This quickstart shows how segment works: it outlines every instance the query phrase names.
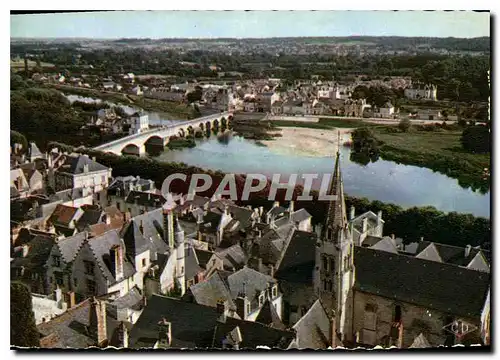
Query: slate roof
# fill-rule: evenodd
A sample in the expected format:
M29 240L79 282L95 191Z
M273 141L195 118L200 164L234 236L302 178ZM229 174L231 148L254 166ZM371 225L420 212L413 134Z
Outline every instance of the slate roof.
M200 249L194 249L194 250L196 253L196 258L197 256L199 266L206 269L206 265L207 266L209 261L214 254L213 252Z
M116 299L109 304L119 309L131 309L138 310L141 308L143 301L143 296L140 290L135 286L128 291L125 295Z
M434 262L405 255L397 255L390 253L356 246L354 257L356 272L356 281L355 286L357 290L438 310L443 312L466 317L479 317L490 282L490 274L458 267L450 264Z
M134 217L123 229L121 233L129 254L137 255L149 249L157 253L164 253L168 251L168 244L163 239L163 216L162 209L160 208ZM141 222L142 226L143 232L140 231Z
M79 231L81 231L86 228L85 227L89 226L94 225L100 222L103 215L103 210L94 208L85 208L83 213L76 223L76 226Z
M257 297L259 293L267 289L269 283L276 283L276 280L269 276L258 272L245 266L244 268L228 276L226 280L232 297L233 299L237 298L240 293L245 293L249 298L251 300Z
M131 204L137 203L139 205L151 207L162 207L166 200L161 194L157 194L149 192L138 191L132 190L128 195L124 201Z
M227 301L230 309L236 310L236 306L233 300L237 296L233 296L229 290L219 271L216 271L210 278L194 285L189 288L197 304L214 307L216 307L218 301L222 299Z
M67 156L65 163L57 170L62 172L70 173L75 175L84 173L84 166L88 164L88 171L91 172L104 171L109 169L101 164L91 159L85 155Z
M198 261L197 254L194 249L195 248L191 248L189 245L185 247L185 278L188 279L192 279L198 274L204 270L199 266Z
M287 329L281 320L275 308L267 298L259 313L255 321L262 324L278 329L283 330Z
M99 236L89 239L88 243L101 270L104 277L111 282L111 284L116 282L117 280L113 274L111 269L107 266L104 260L103 256L109 254L111 248L116 245L120 245L121 241L120 236L117 230L111 230ZM123 277L127 278L131 276L135 273L135 269L126 256L123 256Z
M27 244L29 249L26 257L15 257L11 263L11 267L22 267L36 271L44 271L44 266L47 262L52 248L55 242L54 238L43 236L37 235Z
M302 208L296 211L291 214L292 221L296 222L300 222L308 219L312 217L307 211L305 208Z
M73 236L58 240L56 243L59 249L64 262L69 263L73 261L78 251L87 237L87 232L79 232Z
M284 207L280 206L275 206L268 211L266 215L272 216L276 217L281 214L284 214L286 210Z
M424 333L420 333L414 340L412 344L409 348L428 348L432 347L428 340L427 339L423 334Z
M37 147L36 143L32 142L30 142L30 157L33 157L42 156L42 154L38 147Z
M331 346L331 322L320 300L318 298L313 304L309 310L298 320L292 328L297 332L297 347L301 349L325 349Z
M237 244L225 249L220 249L215 251L215 252L219 258L223 259L223 264L225 269L239 269L243 267L248 261L248 257L244 250L243 250L239 244Z
M376 250L384 251L396 254L398 253L398 250L393 239L389 237L383 237L382 239L372 246L369 248ZM363 241L363 245L365 244Z
M59 348L86 348L90 346L95 346L96 342L88 333L87 328L89 324L90 298L73 307L47 322L37 326L38 331L44 336L52 335L50 345L44 347ZM113 332L118 327L118 322L110 316L106 315L107 327L107 333L108 339L111 339Z
M280 280L304 284L311 284L313 280L313 275L315 264L315 252L317 239L317 235L313 233L296 230L293 234L277 270L275 277Z
M437 250L442 260L446 263L450 263L461 266L467 266L474 258L478 252L482 252L488 262L491 262L490 258L491 256L489 251L472 247L470 248L469 256L465 257L465 248L445 244L437 243L433 243L429 241L422 241L418 243L418 247L416 251L417 255L431 244L433 244Z
M218 321L213 332L213 347L220 349L222 348L222 342L232 330L238 327L241 333L242 341L239 345L239 349L255 349L259 346L266 346L272 348L287 349L295 338L295 332L270 327L256 322L248 321L227 317L225 322Z
M158 322L164 318L171 323L172 342L171 344L172 348L192 348L199 347L203 348L210 347L213 339L214 327L219 316L216 310L216 308L182 301L154 294L148 301L142 313L130 332L130 336L129 343L131 348L151 347L155 344L158 338Z
M171 348L221 348L223 339L236 327L240 328L243 340L241 347L255 348L260 345L287 347L294 337L294 333L271 328L261 324L227 317L225 323L218 321L220 316L217 312L216 308L182 301L154 294L148 301L144 310L130 332L130 344L131 348L153 347L158 338L158 322L164 319L171 323L172 340Z

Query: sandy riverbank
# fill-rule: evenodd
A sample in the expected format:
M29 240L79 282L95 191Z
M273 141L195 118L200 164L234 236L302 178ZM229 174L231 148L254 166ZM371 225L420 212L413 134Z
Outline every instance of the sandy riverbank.
M348 128L328 129L330 130L295 127L283 127L281 133L283 137L277 137L273 140L265 141L260 141L271 150L283 154L289 154L321 157L332 156L337 152L338 146L338 133L340 130L340 146L350 139L350 134L353 129Z

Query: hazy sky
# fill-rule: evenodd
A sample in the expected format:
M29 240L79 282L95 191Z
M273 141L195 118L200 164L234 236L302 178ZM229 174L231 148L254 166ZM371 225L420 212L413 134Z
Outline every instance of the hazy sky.
M210 37L240 37L346 36L357 35L388 36L457 37L467 38L490 35L490 24L489 13L475 13L471 11L434 12L414 11L238 11L116 11L110 12L22 15L11 15L11 37L76 37L99 38L127 38Z

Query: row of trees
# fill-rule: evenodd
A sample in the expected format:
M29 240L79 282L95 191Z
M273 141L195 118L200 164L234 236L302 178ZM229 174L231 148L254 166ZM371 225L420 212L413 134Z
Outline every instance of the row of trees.
M405 209L393 204L387 204L377 201L371 202L366 199L347 197L347 206L355 206L358 212L362 212L370 210L375 211L382 210L386 219L385 228L387 233L394 233L408 242L415 241L423 237L429 240L452 245L463 246L470 244L475 246L480 245L486 248L490 246L490 223L489 219L475 217L469 214L445 213L430 207ZM181 173L187 176L187 181L174 180L171 185L171 191L177 193L187 193L189 184L192 174L205 173L211 175L213 182L212 187L199 195L206 196L212 196L225 174L219 171L210 171L180 163L164 163L148 158L139 158L131 156L118 156L91 150L85 150L91 156L95 156L97 161L106 166L113 168L113 176L137 175L154 180L159 188L167 176L174 173ZM319 201L317 192L312 192L316 201L297 201L297 208L304 207L313 217L313 223L324 223L328 203ZM268 200L270 181L262 191L251 195L248 201L239 203L243 205L262 206L268 208L272 206L272 201ZM245 175L235 175L237 193L241 196L246 178ZM278 191L276 200L285 201L285 191ZM293 197L295 198L302 193L302 186L296 186Z

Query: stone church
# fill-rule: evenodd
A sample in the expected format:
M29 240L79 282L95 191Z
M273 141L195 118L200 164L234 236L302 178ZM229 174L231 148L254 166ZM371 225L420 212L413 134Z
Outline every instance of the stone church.
M407 244L393 237L382 237L383 225L382 214L366 213L356 219L353 208L348 220L345 204L339 152L328 194L337 195L335 200L331 201L324 225L316 245L316 256L314 272L314 291L332 318L336 333L334 346L395 346L404 348L446 345L480 343L481 313L485 303L490 282L489 252L473 247L462 248L425 241Z

